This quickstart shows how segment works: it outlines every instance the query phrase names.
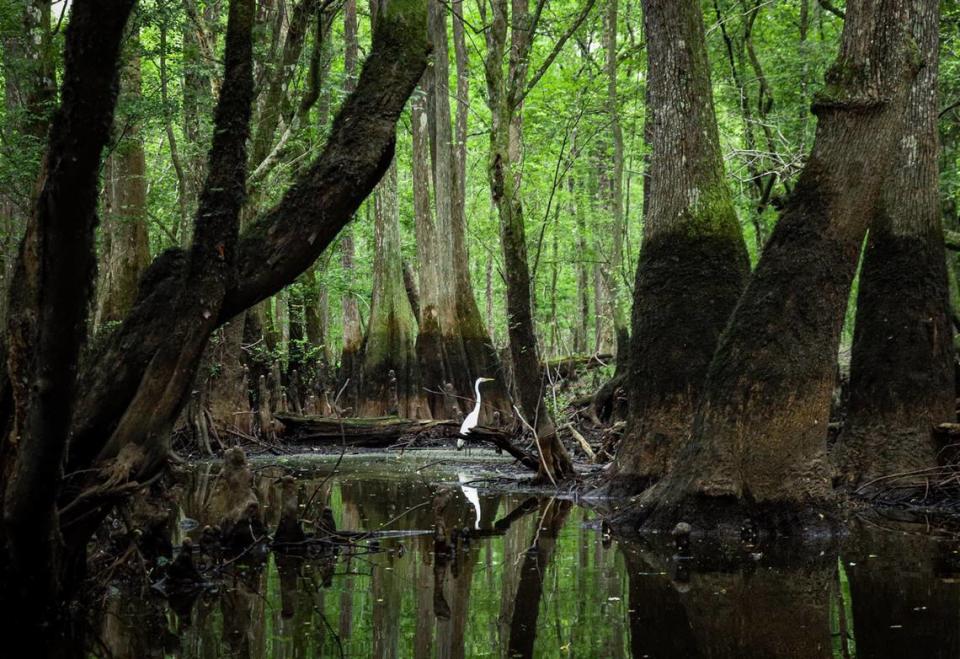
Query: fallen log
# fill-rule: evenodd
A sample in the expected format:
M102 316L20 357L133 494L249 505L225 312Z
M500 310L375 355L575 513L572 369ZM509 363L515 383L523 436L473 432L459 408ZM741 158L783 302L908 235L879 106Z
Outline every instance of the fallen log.
M408 438L429 431L440 437L451 438L459 437L459 423L451 420L420 420L395 417L339 418L304 416L278 412L273 417L283 425L283 437L288 441L339 444L356 447L383 448L392 444L403 438ZM535 471L539 468L537 458L517 447L511 440L512 433L504 430L477 425L469 434L467 441L471 443L486 441L490 442L519 461L526 467Z
M600 367L612 363L613 355L608 353L600 354L576 355L552 358L541 364L541 368L548 368L552 377L569 378L575 375L578 368L584 368L588 370Z
M302 442L319 441L344 442L350 446L379 447L387 445L405 436L416 435L428 429L449 426L453 435L458 431L457 425L452 421L436 421L409 419L397 417L338 418L298 415L287 413L276 413L273 417L284 425L284 438Z

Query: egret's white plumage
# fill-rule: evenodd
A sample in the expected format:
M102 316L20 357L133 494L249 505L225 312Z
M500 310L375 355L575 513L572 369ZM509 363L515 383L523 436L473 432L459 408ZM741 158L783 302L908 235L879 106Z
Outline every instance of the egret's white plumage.
M470 476L462 472L458 472L458 479L460 483L460 487L465 497L473 505L475 516L475 529L480 529L481 515L481 509L477 488L464 484L471 480Z
M460 435L457 442L457 450L463 449L465 443L464 439L473 429L478 423L481 404L481 397L479 387L482 382L492 381L494 379L481 377L476 380L475 387L476 400L474 409L470 412L461 425L459 433Z

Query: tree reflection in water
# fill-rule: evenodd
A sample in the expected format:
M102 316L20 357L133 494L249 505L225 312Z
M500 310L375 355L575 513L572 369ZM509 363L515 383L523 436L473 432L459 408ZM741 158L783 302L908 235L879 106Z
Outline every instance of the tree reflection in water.
M307 528L317 528L329 506L338 529L382 532L378 537L353 539L338 549L315 553L274 553L261 560L238 561L219 571L206 570L206 586L168 599L155 588L119 586L107 597L84 647L93 654L117 657L243 658L358 657L622 657L956 657L960 651L960 584L956 541L930 536L926 526L871 522L853 526L841 543L804 548L793 543L718 548L694 542L689 557L677 557L674 547L604 537L597 514L561 499L489 494L480 485L481 523L475 530L473 508L452 481L346 470L313 495L324 474L300 474L300 502L311 502L302 512ZM181 497L182 515L206 525L214 475L199 470ZM277 469L258 469L258 488L268 528L275 528L281 505Z

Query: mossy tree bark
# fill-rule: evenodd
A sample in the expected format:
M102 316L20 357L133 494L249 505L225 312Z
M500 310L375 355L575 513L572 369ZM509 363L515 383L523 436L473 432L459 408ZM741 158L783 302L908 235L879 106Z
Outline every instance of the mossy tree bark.
M850 395L846 425L835 452L845 483L855 485L885 474L903 472L937 465L937 446L930 431L934 424L955 420L953 338L939 201L938 140L938 47L939 7L934 3L922 3L912 15L910 30L925 63L910 87L904 123L895 148L896 153L872 219L860 277L850 380Z
M396 415L408 418L430 418L430 412L421 390L415 347L417 324L404 285L401 254L396 165L394 161L375 191L375 255L373 277L373 292L367 333L365 338L359 395L359 416L372 416Z
M701 7L695 0L644 2L649 74L647 91L648 135L651 146L645 182L644 242L638 265L634 292L632 349L629 374L629 428L617 454L613 487L634 493L668 471L680 442L689 429L712 354L749 274L749 259L725 179L713 102Z
M826 457L826 436L841 328L864 235L876 206L902 124L904 101L917 65L907 35L912 3L905 0L848 2L840 53L827 74L825 89L813 107L820 120L812 154L720 341L708 374L689 439L668 477L645 495L644 502L656 503L650 526L672 525L679 517L708 526L732 515L756 514L758 523L773 525L807 516L816 522L816 511L832 507L831 471Z

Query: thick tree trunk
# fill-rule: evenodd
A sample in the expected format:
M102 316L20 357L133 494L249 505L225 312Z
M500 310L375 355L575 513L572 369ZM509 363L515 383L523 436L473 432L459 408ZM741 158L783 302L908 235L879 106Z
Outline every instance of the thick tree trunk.
M150 261L146 195L147 190L145 153L136 116L128 117L117 123L123 131L118 144L104 165L103 218L103 238L104 249L97 294L97 307L94 325L98 327L104 324L122 320L134 303L140 278ZM121 107L124 99L135 107L141 98L140 44L138 38L133 38L127 48L131 51L121 71L120 87Z
M924 3L911 19L912 38L919 48L925 64L910 87L904 123L896 145L896 152L872 220L860 278L850 380L850 395L846 426L835 451L846 483L853 485L886 474L914 470L937 465L937 446L930 431L935 424L955 420L953 342L939 202L938 105L937 85L939 8L935 3Z
M245 230L239 244L239 279L230 290L218 320L222 323L281 289L306 269L334 239L381 177L393 155L396 119L422 73L426 58L425 9L421 3L396 3L387 8L388 21L381 20L374 32L374 47L363 68L355 91L343 102L323 151L275 206ZM72 433L69 471L88 468L130 401L153 354L169 332L174 313L170 301L177 296L185 263L182 255L173 250L158 257L145 274L138 302L117 333L81 374L80 399Z
M454 17L454 37L457 67L456 136L451 130L447 9L442 3L432 0L431 5L430 31L434 49L434 67L423 82L430 101L417 100L413 110L420 119L414 121L414 147L415 187L415 199L422 296L418 350L425 387L430 392L430 405L435 416L447 415L443 393L446 384L452 384L458 411L465 414L472 405L473 384L477 377L494 377L495 381L485 388L480 423L492 424L497 411L505 418L512 413L498 358L480 314L470 279L466 240L465 189L467 116L469 95L466 47L462 24ZM431 137L432 171L426 172L427 136ZM430 212L428 183L433 178L435 216Z
M644 242L637 271L633 311L633 337L629 376L629 427L617 453L614 488L636 492L667 472L689 427L717 341L742 290L749 272L749 260L724 174L712 94L700 3L693 0L672 1L650 0L644 4L649 66L647 109L651 143L645 198Z
M432 81L432 70L428 69L411 99L412 161L413 195L419 280L420 306L416 352L423 382L427 390L427 398L432 416L443 417L443 384L446 380L439 314L440 295L439 273L436 255L437 234L430 194L432 178L430 159L429 127L432 122L428 115L427 94Z
M827 74L827 86L813 108L820 120L812 154L724 334L710 368L691 435L670 476L648 494L647 501L658 501L652 525L671 525L679 517L709 526L724 517L755 511L764 525L808 515L816 522L815 509L832 505L831 472L826 457L826 433L835 378L836 358L847 299L867 225L874 212L902 123L904 102L916 65L911 59L907 28L910 17L907 0L862 1L848 4L840 54Z
M392 163L375 191L375 253L371 309L364 346L358 415L364 417L396 415L408 418L431 418L425 397L421 394L420 377L415 351L417 324L407 296L403 278L398 205L396 164Z

